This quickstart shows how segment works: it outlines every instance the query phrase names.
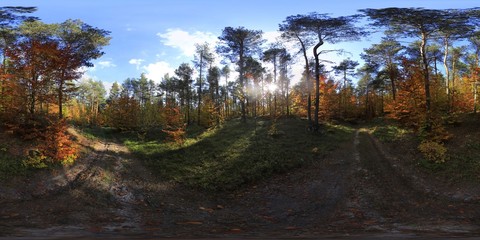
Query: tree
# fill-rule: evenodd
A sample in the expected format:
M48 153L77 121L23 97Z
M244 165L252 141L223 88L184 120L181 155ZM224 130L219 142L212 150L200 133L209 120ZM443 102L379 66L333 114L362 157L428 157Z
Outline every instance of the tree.
M241 113L242 121L246 122L246 115L245 102L246 98L244 88L245 74L244 76L245 66L245 58L259 52L260 46L264 41L262 38L262 31L258 30L250 30L243 27L231 28L233 27L227 27L222 31L222 35L219 37L220 43L217 49L218 52L229 58L232 63L237 63L239 75L240 93Z
M314 46L313 51L315 62L315 102L314 125L314 131L317 131L319 127L319 122L320 94L320 69L321 65L319 56L322 52L318 50L325 42L334 44L343 41L357 40L366 34L361 28L355 26L354 23L359 20L359 15L337 17L335 18L331 17L327 14L321 14L313 12L307 15L301 15L297 16L298 20L297 20L304 30L309 34L317 37L315 46Z
M480 31L476 31L469 39L470 44L474 51L473 58L474 60L472 65L471 74L471 81L473 81L474 95L474 101L473 112L476 113L477 111L477 95L478 83L479 81L478 76L480 72L479 70L480 66L479 67L480 49Z
M56 64L58 69L56 79L58 99L58 105L59 109L58 114L61 119L63 115L62 109L65 91L67 91L68 83L81 77L78 71L81 67L91 67L94 65L91 61L100 57L104 54L101 50L104 46L108 45L110 40L108 31L96 28L84 23L79 20L68 20L58 25L57 29L59 57Z
M250 84L246 83L247 87L247 91L249 92L251 96L253 101L252 105L252 110L253 116L257 117L257 108L258 100L260 97L259 86L259 82L265 70L259 61L258 61L252 57L248 57L245 62L245 80L252 79L252 83ZM249 99L246 100L250 101Z
M109 96L107 100L108 103L118 100L120 98L121 88L118 82L114 82L111 87L109 94Z
M225 77L225 96L224 100L225 116L226 117L228 118L228 78L230 74L230 68L226 64L221 70L221 75Z
M15 45L8 49L7 56L11 61L11 69L15 72L15 76L23 92L19 95L24 95L23 108L25 108L20 111L32 115L36 114L37 104L45 99L46 90L51 84L54 72L56 68L56 57L59 53L56 42L53 37L56 28L56 24L46 24L39 21L33 21L29 22L24 22L19 29L22 35ZM18 103L23 102L19 100Z
M336 66L332 66L336 74L341 74L343 79L343 92L342 101L344 109L344 117L345 117L347 109L347 91L348 81L349 83L347 76L350 75L355 75L354 69L360 64L356 61L354 61L350 59L345 59Z
M281 92L281 94L284 99L284 103L286 110L286 115L289 116L290 114L289 100L290 80L289 73L289 69L292 59L291 55L285 50L287 49L282 49L281 53L280 54L279 64L280 72L279 87Z
M386 8L382 9L363 9L359 11L365 14L373 21L372 25L379 27L387 27L391 34L402 37L420 37L420 45L419 49L422 62L425 95L426 125L428 130L431 126L430 114L431 108L430 78L427 49L428 40L434 36L442 26L441 22L445 19L444 11L440 10L436 10L419 8Z
M18 25L26 21L32 21L36 19L35 17L29 17L24 14L34 13L37 9L34 7L0 7L0 50L1 54L0 77L0 109L2 113L6 111L6 99L7 95L12 95L5 91L13 91L12 87L12 83L7 83L8 77L8 59L7 55L8 48L12 47L16 41L18 37L19 33L18 29Z
M97 123L100 107L101 104L105 103L106 89L101 81L96 81L92 79L85 79L77 85L78 90L76 94L78 99L82 103L88 108L83 117L87 117L91 125Z
M282 33L282 38L288 41L293 41L297 42L300 46L300 51L304 58L305 64L304 77L306 82L304 91L307 93L307 117L310 126L312 124L311 115L311 96L310 92L311 87L310 85L311 79L311 75L309 58L307 54L307 49L314 44L315 36L311 34L307 29L307 25L304 21L306 17L304 15L288 16L279 27L279 29Z
M272 45L270 48L263 53L263 61L270 62L274 63L273 64L273 84L277 85L278 84L277 79L277 69L280 56L283 50L284 51L286 50L275 45ZM274 105L273 116L275 117L277 113L277 91L275 91L274 94Z
M208 69L208 74L207 79L209 86L209 94L210 99L213 103L213 111L209 108L209 115L213 117L216 124L220 124L220 115L221 111L220 102L220 88L219 84L221 75L221 71L218 67L214 66Z
M184 114L187 125L191 123L190 116L192 95L191 90L191 85L193 81L192 78L193 70L188 63L182 63L175 71L175 75L178 77L176 86L176 90L180 98L181 107L185 107Z
M404 49L399 42L392 38L383 38L379 44L374 44L369 48L364 50L365 52L361 56L367 63L372 64L380 64L383 66L383 70L387 73L388 78L390 82L392 95L394 102L396 98L396 83L398 76L398 67L395 61L399 58L398 53Z
M458 40L462 38L467 38L472 35L473 31L475 28L475 22L470 21L470 10L451 9L443 11L444 16L439 26L439 34L444 47L443 63L445 70L445 84L446 92L448 96L448 100L449 104L452 101L450 85L450 69L448 65L448 61L450 50L451 45L452 47L453 42Z
M200 125L201 117L200 119L201 113L202 89L202 77L203 69L209 65L214 61L214 57L212 51L211 53L209 45L206 41L204 44L195 44L196 49L196 53L194 56L194 65L199 69L198 90L197 95L198 93L198 101L197 124Z

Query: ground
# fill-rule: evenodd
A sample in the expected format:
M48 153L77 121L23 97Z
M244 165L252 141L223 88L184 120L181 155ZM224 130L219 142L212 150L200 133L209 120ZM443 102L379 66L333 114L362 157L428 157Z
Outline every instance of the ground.
M406 161L408 146L401 147L379 141L365 129L358 127L351 138L313 164L293 170L285 174L279 174L256 184L251 184L234 191L212 193L191 188L157 178L124 146L112 141L89 140L71 130L81 144L92 150L75 165L53 173L46 171L27 179L21 177L5 180L0 187L0 237L46 237L50 238L89 237L155 238L160 237L195 238L199 237L232 238L330 238L343 237L366 238L407 238L421 236L467 237L480 234L480 190L474 187L462 189L440 184L438 179L428 178Z

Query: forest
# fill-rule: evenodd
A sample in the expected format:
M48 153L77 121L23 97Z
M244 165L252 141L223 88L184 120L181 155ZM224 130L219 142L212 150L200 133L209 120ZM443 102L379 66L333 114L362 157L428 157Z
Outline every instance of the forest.
M356 15L336 16L316 12L287 16L277 25L281 36L276 43L267 44L262 30L226 26L218 37L218 44L195 44L194 58L176 67L173 75L165 74L160 83L149 79L145 73L113 83L107 90L102 81L82 77L87 69L105 54L103 49L111 43L110 31L92 26L80 20L66 20L60 23L45 23L35 16L36 7L0 7L0 204L7 206L0 210L0 236L14 234L14 229L33 219L39 220L31 226L42 228L52 225L79 225L93 233L105 231L150 231L179 236L211 236L217 234L265 233L269 236L313 236L317 233L364 231L427 231L478 232L480 155L478 105L478 87L480 83L480 9L442 9L404 8L360 9ZM382 37L356 57L346 57L338 63L324 58L332 53L346 56L343 49L326 49L341 42L352 43L378 34ZM293 74L294 64L302 64L303 73L300 77ZM74 201L79 206L76 216L69 207ZM31 213L24 203L37 210Z

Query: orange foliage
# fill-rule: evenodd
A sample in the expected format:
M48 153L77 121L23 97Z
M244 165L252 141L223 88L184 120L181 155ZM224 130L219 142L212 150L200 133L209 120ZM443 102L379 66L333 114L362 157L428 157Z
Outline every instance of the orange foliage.
M127 96L123 96L118 99L113 101L108 106L105 112L106 116L106 122L109 126L123 130L131 130L136 128L139 126L140 106L139 102L133 98Z
M77 149L73 145L72 141L67 133L67 125L65 119L52 119L50 123L42 134L42 140L38 147L41 153L45 156L55 161L59 161L66 164L67 160L69 164L74 163L70 161L76 160Z
M339 97L337 92L338 84L332 80L326 81L326 76L320 76L320 90L321 94L320 105L319 118L324 120L328 120L334 117L338 114L339 110Z
M182 115L183 115L180 110L179 107L170 106L165 108L166 119L167 125L162 131L167 134L167 140L176 142L176 143L181 145L184 143L185 137L186 124L184 122Z
M398 80L398 88L396 101L389 102L385 105L385 109L389 114L386 116L395 119L408 126L418 129L424 123L426 115L425 110L425 103L423 75L422 70L414 63L405 59L403 62L403 79Z

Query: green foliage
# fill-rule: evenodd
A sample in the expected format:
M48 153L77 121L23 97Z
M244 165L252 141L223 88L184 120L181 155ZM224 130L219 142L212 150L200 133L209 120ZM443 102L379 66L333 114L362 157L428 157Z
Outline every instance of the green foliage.
M47 163L49 163L50 162L47 156L46 156L42 154L36 154L32 156L29 156L27 159L23 160L23 164L26 168L43 169L48 167Z
M447 159L447 150L443 144L437 142L431 141L422 141L420 145L419 144L418 149L423 155L426 160L436 163L444 163Z
M296 119L288 119L275 122L265 121L242 123L238 120L227 122L223 126L205 131L201 134L186 139L183 145L172 143L166 143L160 139L146 142L131 140L124 142L132 151L145 160L149 167L163 178L179 182L190 186L214 191L235 189L244 184L251 183L268 177L274 174L289 171L293 169L319 160L320 156L331 150L340 142L349 139L353 131L352 129L331 125L325 127L331 130L323 135L314 135L306 134L304 130L306 122ZM273 127L284 133L273 138L269 133Z
M0 147L0 180L6 179L12 176L20 175L21 174L25 174L27 169L25 165L23 164L22 160L9 154L8 153L8 148L2 145Z

